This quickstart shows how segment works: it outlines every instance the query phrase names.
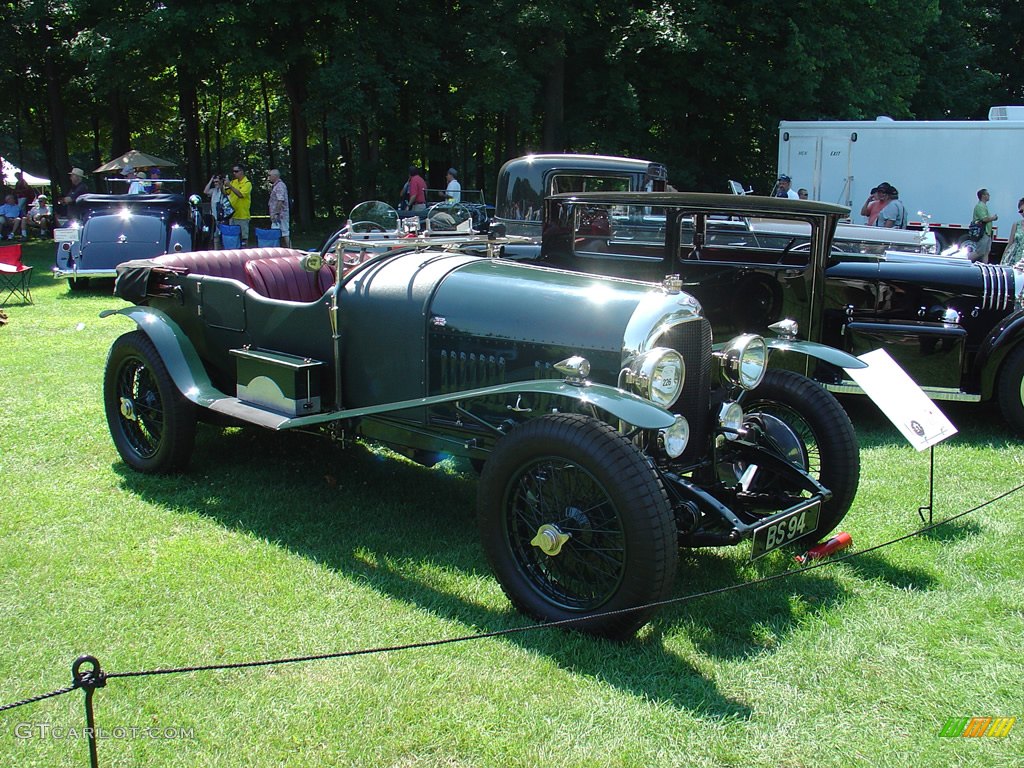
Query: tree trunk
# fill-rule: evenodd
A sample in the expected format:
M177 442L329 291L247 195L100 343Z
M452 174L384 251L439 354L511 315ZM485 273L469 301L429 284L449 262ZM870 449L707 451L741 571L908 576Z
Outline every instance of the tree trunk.
M110 109L111 131L111 143L110 148L111 158L119 156L131 149L131 141L130 120L127 107L123 98L120 88L114 87L108 93L108 104Z
M546 46L551 61L544 84L542 152L560 152L564 150L564 109L565 63L563 37L559 37L548 42Z
M443 189L445 185L445 178L447 170L453 160L450 148L445 146L442 128L433 125L428 131L429 172L427 178L429 189Z
M326 112L322 110L320 117L320 126L322 157L324 169L323 204L324 209L328 218L333 217L334 207L334 202L333 198L334 194L330 153L330 145L327 127L327 117Z
M46 85L49 125L52 126L53 134L50 144L52 148L50 175L56 187L67 190L69 187L68 173L71 167L68 149L67 124L61 89L63 79L56 64L47 51L44 55L44 73Z
M290 107L292 174L292 194L295 199L295 207L291 213L300 225L307 226L312 222L312 190L309 165L308 138L308 125L305 113L305 107L308 96L308 73L310 69L302 59L290 63L283 76L285 91L289 99Z
M188 62L184 58L178 62L177 73L180 118L183 125L183 131L185 162L185 194L200 193L204 186L201 171L200 132L198 112L198 98L195 80Z
M276 167L270 109L267 83L265 73L261 72L260 77L261 94L263 105L268 164L268 170Z

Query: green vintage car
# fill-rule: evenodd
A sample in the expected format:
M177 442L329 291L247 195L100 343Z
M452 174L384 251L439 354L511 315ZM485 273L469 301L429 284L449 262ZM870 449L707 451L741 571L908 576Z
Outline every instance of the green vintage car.
M503 259L500 233L388 232L399 217L387 211L386 224L365 223L334 238L327 254L268 249L188 252L121 264L114 292L133 305L112 312L133 318L139 328L116 339L108 355L103 398L111 435L123 460L137 471L162 473L187 468L198 421L257 425L273 430L316 431L335 439L355 437L377 441L428 466L448 454L467 458L481 470L476 515L486 555L508 597L524 612L541 620L572 620L572 628L614 638L630 637L672 591L681 547L726 546L748 541L752 558L791 543L813 543L836 527L850 506L859 478L859 451L850 421L829 392L788 371L775 399L738 399L763 382L773 346L794 347L838 365L861 367L856 359L823 347L744 333L713 348L711 328L697 301L670 278L659 284L572 273ZM373 252L340 270L343 258L370 243ZM828 444L823 446L804 428L809 419Z

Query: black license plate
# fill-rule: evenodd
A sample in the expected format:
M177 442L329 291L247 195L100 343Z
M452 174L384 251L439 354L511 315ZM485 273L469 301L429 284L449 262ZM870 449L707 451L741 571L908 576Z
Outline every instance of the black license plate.
M813 532L817 527L821 503L820 499L813 499L780 517L755 529L753 534L750 560L756 559L809 533Z

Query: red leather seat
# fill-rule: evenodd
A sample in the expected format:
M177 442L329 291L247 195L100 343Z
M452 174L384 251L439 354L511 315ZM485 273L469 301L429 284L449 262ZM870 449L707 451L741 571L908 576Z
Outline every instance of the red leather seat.
M244 268L247 276L247 282L253 290L268 298L282 300L301 302L312 302L321 298L334 284L334 276L332 270L325 264L316 274L304 270L295 251L292 255L251 260L246 263ZM286 251L287 249L271 248L253 250Z
M249 285L245 265L252 260L286 257L294 258L303 255L302 251L277 247L270 248L258 248L200 251L194 251L163 255L152 259L154 263L164 266L187 270L191 273L236 279Z

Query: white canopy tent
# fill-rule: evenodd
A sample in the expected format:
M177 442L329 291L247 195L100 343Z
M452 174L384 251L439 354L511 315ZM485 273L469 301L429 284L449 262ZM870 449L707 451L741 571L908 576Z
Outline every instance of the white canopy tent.
M0 165L2 165L3 181L5 185L13 187L17 180L15 175L20 169L8 161L6 158L0 157ZM22 171L23 177L26 183L33 187L38 187L43 188L48 187L52 184L49 179L38 177L28 172Z

